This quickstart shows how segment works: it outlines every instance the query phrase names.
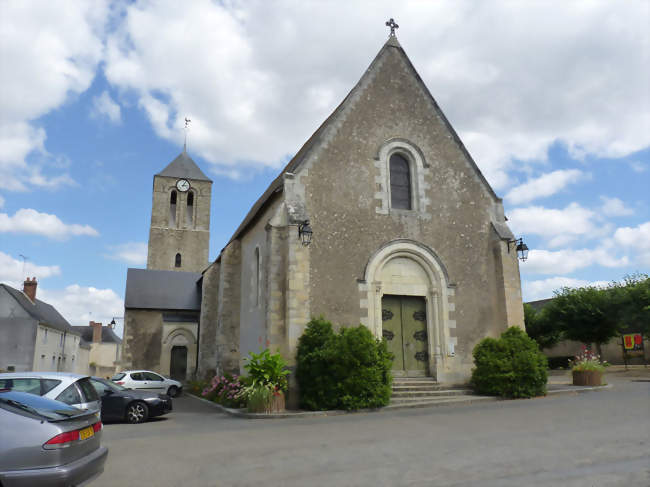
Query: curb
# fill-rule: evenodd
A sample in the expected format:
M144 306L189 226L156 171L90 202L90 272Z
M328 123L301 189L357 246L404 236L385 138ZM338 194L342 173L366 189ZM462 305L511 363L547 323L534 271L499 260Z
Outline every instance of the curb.
M572 388L552 390L548 390L546 395L565 394L577 394L594 391L609 389L613 388L612 384L606 384L608 385L596 386L577 386L581 389L572 389Z
M248 419L273 419L319 417L334 416L360 413L387 412L408 409L432 408L436 407L468 405L487 402L504 402L510 400L499 397L489 396L472 397L466 399L450 400L443 400L435 402L421 402L389 405L382 408L368 409L362 409L351 411L339 410L317 411L306 411L275 413L250 413L243 409L229 408L186 392L184 396L189 397L207 404L221 412L234 417ZM551 395L570 394L577 394L608 389L612 389L612 384L601 386L583 386L579 389L560 389L547 391L546 396L540 396L532 399L540 399Z

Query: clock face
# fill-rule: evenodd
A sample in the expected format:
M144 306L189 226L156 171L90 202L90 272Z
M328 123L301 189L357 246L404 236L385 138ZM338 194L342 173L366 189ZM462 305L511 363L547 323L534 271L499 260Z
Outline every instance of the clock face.
M185 179L179 179L176 184L177 189L182 192L187 192L190 188L190 183Z

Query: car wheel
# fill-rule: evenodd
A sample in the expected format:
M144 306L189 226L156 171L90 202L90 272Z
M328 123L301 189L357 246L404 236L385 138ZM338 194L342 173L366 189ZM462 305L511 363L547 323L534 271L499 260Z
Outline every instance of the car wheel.
M146 404L138 401L130 404L127 408L126 413L126 418L128 422L133 424L145 422L148 417L148 408Z
M178 394L179 389L175 386L170 386L167 392L167 394L171 397L176 397Z

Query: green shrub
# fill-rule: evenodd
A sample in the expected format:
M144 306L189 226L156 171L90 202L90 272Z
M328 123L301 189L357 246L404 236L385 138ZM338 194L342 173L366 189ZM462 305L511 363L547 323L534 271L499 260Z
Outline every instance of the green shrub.
M300 388L301 407L314 410L374 408L387 405L390 399L392 377L391 373L392 359L385 342L374 338L371 332L362 325L352 328L342 328L338 334L333 331L331 323L322 318L310 320L298 344L296 375Z
M499 339L487 338L481 341L474 349L473 354L475 366L472 373L471 383L476 392L480 394L501 396L511 398L521 398L538 396L546 394L547 370L547 358L540 351L536 342L526 335L525 331L512 326L502 334Z

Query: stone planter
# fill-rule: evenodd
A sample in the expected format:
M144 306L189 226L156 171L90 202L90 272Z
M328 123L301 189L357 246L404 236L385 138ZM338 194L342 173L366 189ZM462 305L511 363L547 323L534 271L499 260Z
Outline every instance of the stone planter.
M264 405L259 405L255 407L248 407L248 411L252 413L264 413L268 414L277 412L281 412L285 410L285 397L283 392L279 392L277 395L273 395L270 402Z
M572 371L573 381L573 385L586 386L602 386L602 377L603 373L600 371L576 371Z

